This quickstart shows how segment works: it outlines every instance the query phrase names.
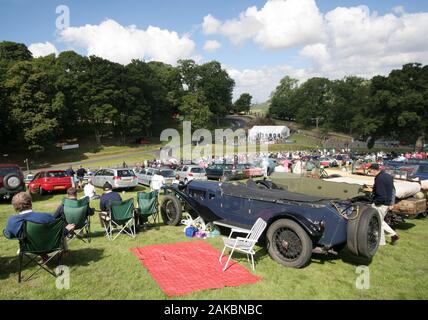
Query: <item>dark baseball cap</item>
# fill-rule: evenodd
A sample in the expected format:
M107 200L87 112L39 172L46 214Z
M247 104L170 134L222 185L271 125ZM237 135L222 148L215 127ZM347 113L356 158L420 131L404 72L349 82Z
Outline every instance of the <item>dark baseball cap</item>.
M108 182L106 182L103 186L103 190L105 191L110 190L112 190L112 185Z

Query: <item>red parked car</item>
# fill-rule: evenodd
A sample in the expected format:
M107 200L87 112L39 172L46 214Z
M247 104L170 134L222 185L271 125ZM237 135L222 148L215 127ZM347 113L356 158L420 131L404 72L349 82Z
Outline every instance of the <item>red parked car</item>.
M246 176L249 178L254 177L258 177L263 176L263 169L253 164L246 164Z
M36 174L33 180L29 184L29 189L31 193L39 193L41 196L47 192L56 191L65 191L72 186L72 177L68 176L65 171L61 170L54 170L50 171L42 171Z

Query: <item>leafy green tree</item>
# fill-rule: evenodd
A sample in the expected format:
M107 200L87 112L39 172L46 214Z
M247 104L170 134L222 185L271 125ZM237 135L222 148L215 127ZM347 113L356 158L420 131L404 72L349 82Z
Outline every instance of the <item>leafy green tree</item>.
M27 145L29 150L38 153L44 151L46 146L51 145L61 132L61 117L64 111L64 96L61 92L57 92L54 85L55 81L50 73L46 71L47 65L36 59L32 61L25 61L16 63L8 72L6 76L5 85L11 103L10 112L10 120L17 133L17 140L21 141Z
M286 119L295 119L298 106L295 102L296 91L298 87L298 80L292 78L286 75L280 82L271 96L271 102L269 110L269 114L275 118Z
M378 125L373 132L373 138L389 136L390 137L414 142L423 140L428 132L428 124L426 120L428 116L428 66L423 66L417 63L411 63L403 66L401 70L393 70L388 77L377 76L372 79L371 94L371 110L370 116L378 120Z
M251 105L252 96L248 93L242 93L240 97L234 104L234 111L237 112L243 112L247 113L250 111Z
M332 92L330 79L322 78L311 78L301 85L296 92L296 105L299 106L296 116L297 121L306 126L309 126L318 122L319 124L323 121L328 120L330 115L330 109L332 101Z
M2 41L4 42L0 42L0 60L11 62L26 61L31 60L32 58L32 54L24 44L7 41Z
M199 93L190 93L182 97L182 101L179 108L180 112L184 115L186 121L191 121L193 129L207 128L207 125L210 124L212 114L209 109L208 103L203 95Z
M221 68L221 63L215 61L203 64L199 68L199 78L197 82L197 91L205 96L207 103L212 114L216 117L218 126L220 118L228 114L231 109L232 111L232 94L235 83L224 69Z
M178 60L178 64L177 68L181 79L182 84L185 88L185 91L192 93L196 92L197 88L197 83L199 79L199 67L195 62L194 60L188 59L186 60Z

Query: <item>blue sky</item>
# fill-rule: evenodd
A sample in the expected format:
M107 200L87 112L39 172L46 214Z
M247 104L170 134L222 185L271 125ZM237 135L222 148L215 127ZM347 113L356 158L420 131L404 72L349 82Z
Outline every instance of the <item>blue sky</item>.
M380 1L366 0L333 1L323 0L272 0L270 4L261 0L184 0L106 1L0 0L0 41L7 40L25 43L26 45L39 44L32 47L33 54L41 55L55 49L57 53L70 48L84 55L94 53L124 64L131 58L159 60L173 64L177 58L194 58L201 63L211 60L217 60L221 62L238 84L235 95L249 91L259 103L265 100L278 83L279 79L288 74L303 81L312 76L323 76L337 78L352 74L368 77L389 72L393 68L416 59L423 63L427 63L428 46L420 43L428 42L424 33L413 35L411 30L424 28L426 34L428 15L428 0L409 1L387 0ZM67 34L59 35L54 24L57 18L55 10L58 5L67 5L70 10L70 29ZM212 51L203 50L207 40L215 40L221 47ZM135 44L143 39L153 43L159 39L160 44L154 49L148 44ZM98 26L92 38L87 38L90 28L85 25ZM127 29L131 24L141 31L138 36ZM203 24L204 18L209 15L214 19L212 24ZM158 31L148 32L148 26L159 27ZM247 9L254 6L253 12L242 17ZM281 16L285 17L294 22L282 23ZM128 55L123 47L134 47ZM126 43L123 39L128 33L132 35ZM96 40L111 31L105 40ZM113 23L98 27L108 19ZM115 43L123 49L115 53ZM361 10L362 5L367 6L369 11ZM270 35L278 32L278 39Z

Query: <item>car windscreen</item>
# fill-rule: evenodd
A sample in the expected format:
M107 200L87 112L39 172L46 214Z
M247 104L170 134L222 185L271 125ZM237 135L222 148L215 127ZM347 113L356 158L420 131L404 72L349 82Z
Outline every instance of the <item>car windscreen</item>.
M193 173L204 173L204 169L203 168L195 167L196 168L191 168L190 172L191 171Z
M0 168L0 176L4 176L10 174L19 174L19 169L15 167L2 167L4 168Z
M161 175L166 178L173 177L171 178L175 177L175 172L172 170L161 170L160 172L160 176Z
M118 176L121 177L131 177L135 175L133 171L131 170L118 170L117 173Z
M66 172L60 171L58 172L46 172L46 177L49 178L60 178L67 177L67 176Z

